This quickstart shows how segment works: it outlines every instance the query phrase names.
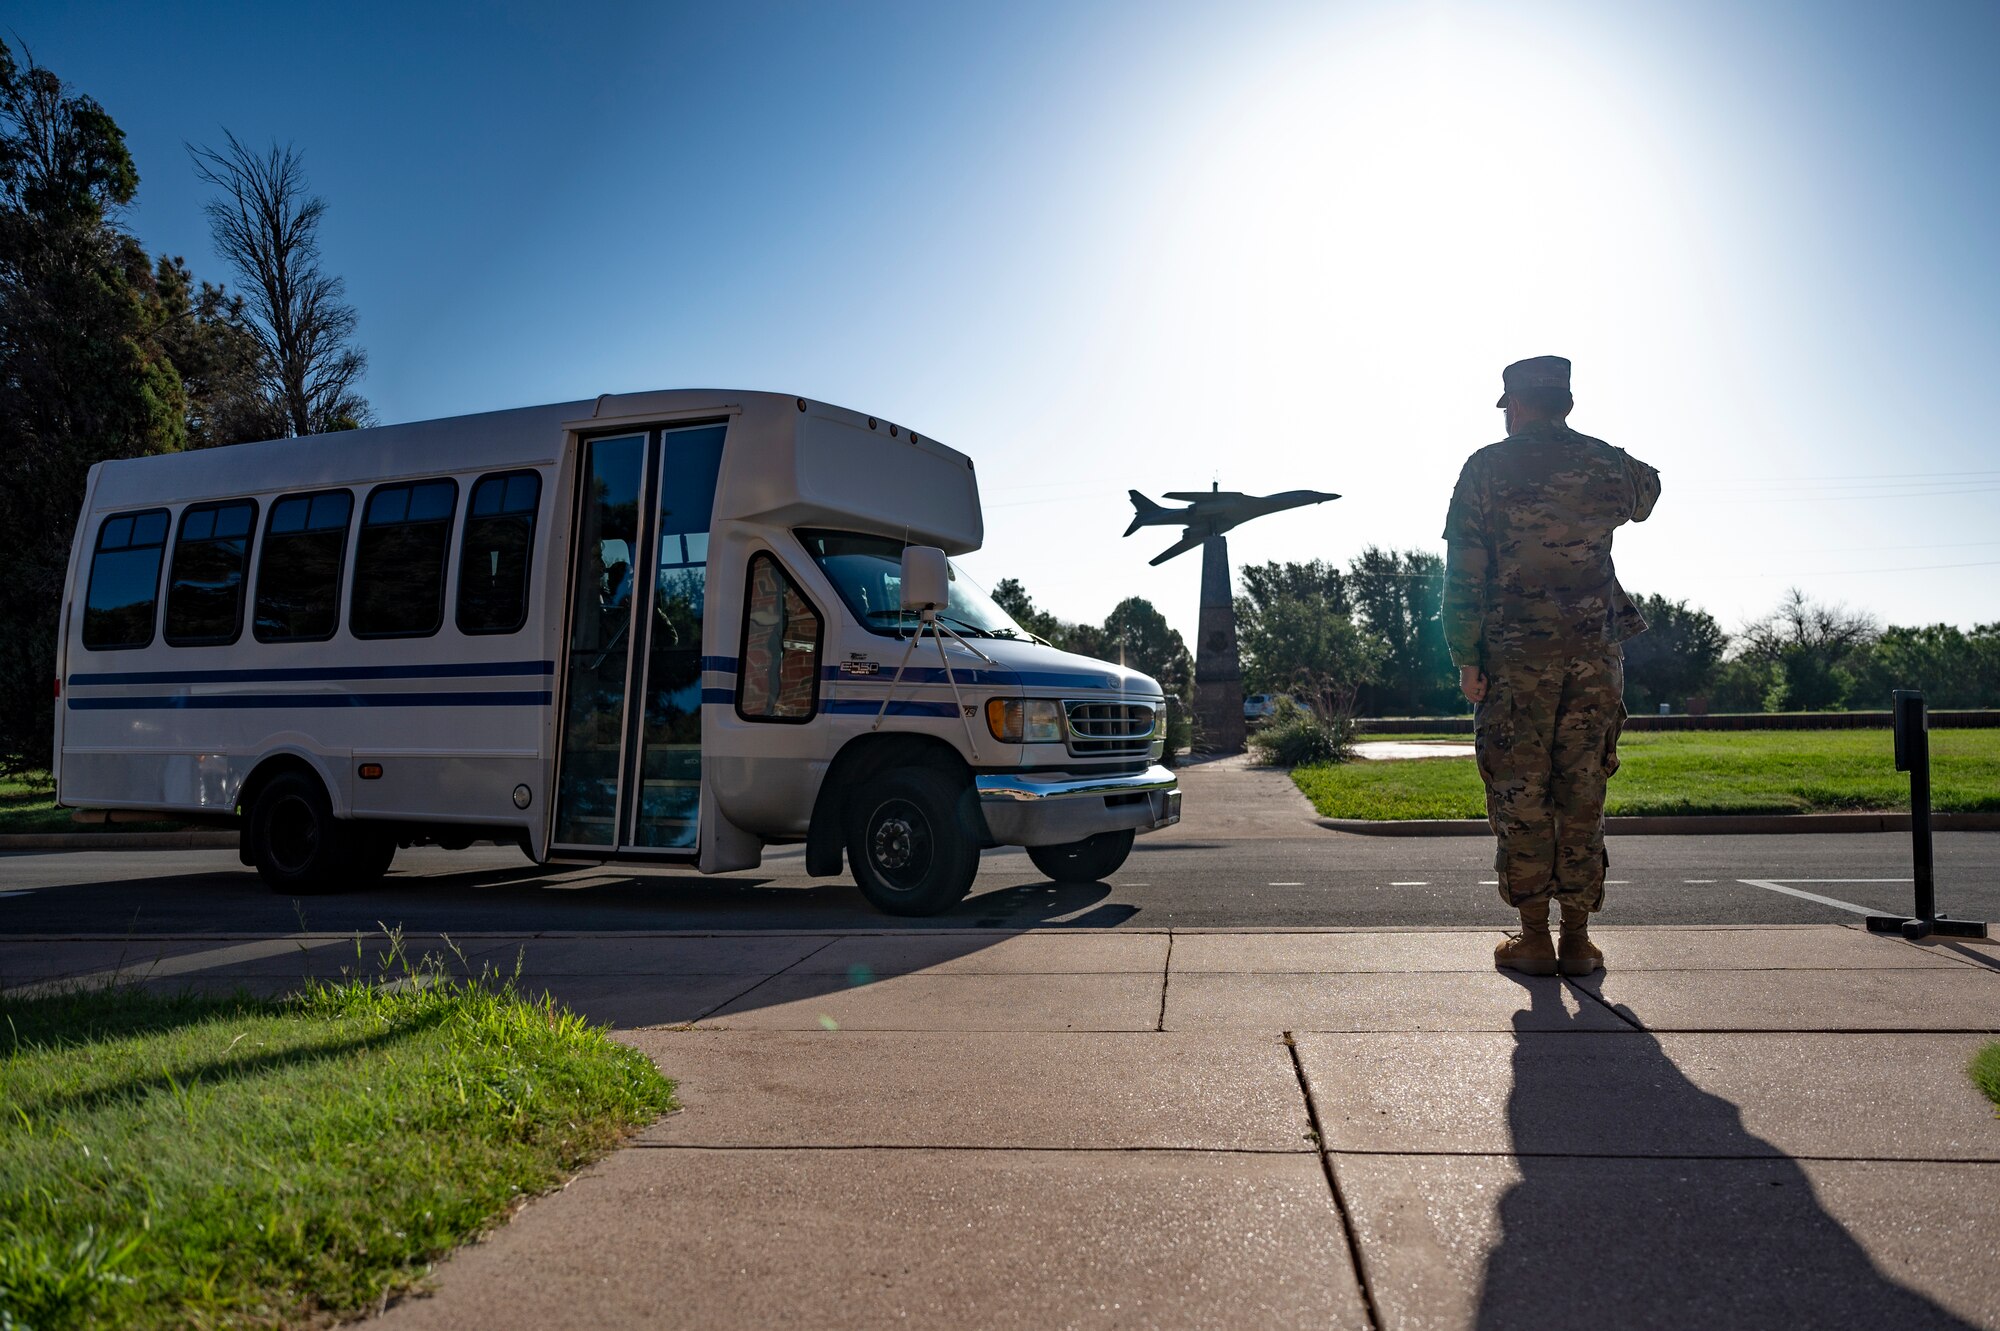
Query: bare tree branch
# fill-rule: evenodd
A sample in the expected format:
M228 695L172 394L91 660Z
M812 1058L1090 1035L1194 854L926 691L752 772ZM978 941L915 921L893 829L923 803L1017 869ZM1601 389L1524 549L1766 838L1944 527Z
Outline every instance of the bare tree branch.
M366 353L352 342L357 321L354 309L344 302L344 282L321 269L317 233L326 209L325 199L310 193L300 155L291 147L274 144L260 156L227 131L223 149L188 146L198 177L221 192L204 207L218 253L233 266L247 295L250 321L267 362L268 390L292 434L305 435L370 423L373 414L355 386L367 368Z
M1812 601L1800 588L1789 589L1777 608L1765 616L1745 624L1738 639L1739 655L1759 660L1778 660L1787 648L1809 650L1832 661L1877 637L1881 628L1872 615L1850 609L1843 604Z

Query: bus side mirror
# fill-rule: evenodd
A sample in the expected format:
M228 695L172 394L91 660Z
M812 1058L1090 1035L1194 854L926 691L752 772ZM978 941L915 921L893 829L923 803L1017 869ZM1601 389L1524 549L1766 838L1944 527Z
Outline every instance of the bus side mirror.
M927 609L941 609L949 603L950 566L946 554L940 548L911 545L903 549L901 561L901 608L906 611L920 612Z

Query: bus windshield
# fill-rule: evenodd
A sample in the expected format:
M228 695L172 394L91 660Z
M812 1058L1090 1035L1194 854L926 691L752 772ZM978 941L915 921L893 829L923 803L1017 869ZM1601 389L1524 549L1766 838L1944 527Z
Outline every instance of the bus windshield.
M849 532L800 529L794 533L834 586L851 613L873 632L901 637L917 629L918 613L904 610L900 606L901 556L908 542L896 538ZM1029 635L954 563L952 568L948 607L938 612L939 622L962 636L1029 639Z

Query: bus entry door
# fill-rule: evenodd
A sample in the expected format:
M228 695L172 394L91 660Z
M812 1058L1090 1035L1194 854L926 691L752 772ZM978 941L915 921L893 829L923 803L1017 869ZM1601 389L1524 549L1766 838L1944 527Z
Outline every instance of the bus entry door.
M581 448L576 538L555 817L554 850L628 851L690 856L697 850L701 768L701 648L708 532L726 425L706 423L588 439Z

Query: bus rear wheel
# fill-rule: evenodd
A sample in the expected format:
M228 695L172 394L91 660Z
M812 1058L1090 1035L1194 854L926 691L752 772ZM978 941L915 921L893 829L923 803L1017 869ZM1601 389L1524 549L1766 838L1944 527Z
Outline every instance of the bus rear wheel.
M350 871L357 886L371 886L379 882L388 872L398 848L397 832L393 824L363 822L350 824L347 829L350 840Z
M1051 880L1061 883L1085 883L1101 881L1122 867L1130 852L1135 838L1134 830L1098 834L1075 842L1028 848L1029 857L1036 868Z
M287 772L272 779L258 795L250 816L251 854L260 876L273 891L291 894L310 894L339 890L350 868L351 839L347 828L334 818L327 793L317 778L302 772Z
M856 882L869 901L885 913L907 916L934 915L960 902L969 890L978 869L979 849L959 817L961 784L938 772L923 768L891 769L851 799L848 824L848 849Z

